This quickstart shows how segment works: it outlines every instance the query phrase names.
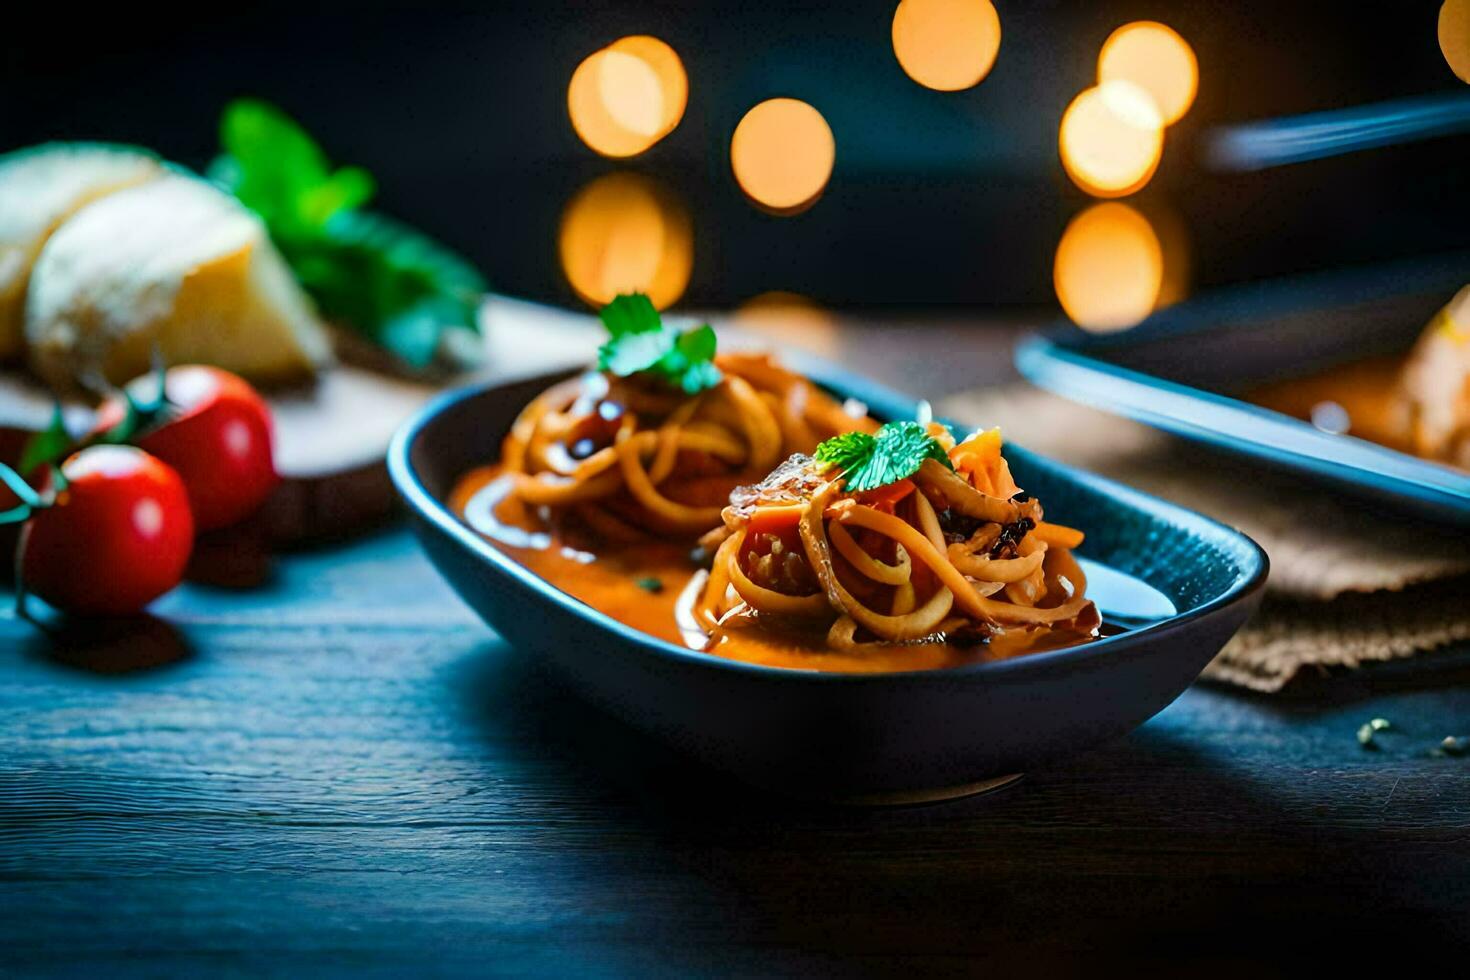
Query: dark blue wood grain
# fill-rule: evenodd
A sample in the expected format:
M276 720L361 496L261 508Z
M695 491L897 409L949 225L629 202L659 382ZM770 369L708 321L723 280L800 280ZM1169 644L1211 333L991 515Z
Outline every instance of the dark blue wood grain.
M179 629L181 659L132 669L127 640L57 652L28 625L0 617L0 966L13 974L108 975L702 974L1004 969L1036 976L1123 957L1157 964L1207 960L1222 969L1271 954L1253 974L1298 973L1344 943L1391 951L1405 964L1470 942L1470 758L1431 758L1429 746L1470 723L1470 674L1326 681L1276 700L1197 686L1133 735L1049 768L996 795L929 808L877 811L825 809L765 796L697 767L566 695L525 657L506 648L444 586L402 530L343 548L282 558L268 587L242 595L189 586L157 607ZM1376 753L1358 747L1356 727L1379 714L1399 728Z

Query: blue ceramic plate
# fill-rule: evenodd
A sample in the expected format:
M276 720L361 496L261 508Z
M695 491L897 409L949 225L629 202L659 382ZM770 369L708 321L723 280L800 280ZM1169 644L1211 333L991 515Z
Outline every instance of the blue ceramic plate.
M1433 315L1470 279L1470 255L1462 253L1430 261L1334 274L1233 290L1163 310L1132 330L1093 336L1067 324L1022 344L1015 357L1018 368L1031 382L1069 398L1329 483L1363 499L1440 522L1470 527L1470 475L1356 438L1322 431L1307 422L1241 401L1232 395L1265 382L1306 375L1344 361L1407 350Z
M459 475L497 456L501 440L526 402L566 373L451 393L438 399L402 428L389 451L389 470L428 556L459 594L511 643L553 665L575 688L599 706L705 760L756 783L804 796L871 801L932 800L969 792L1134 729L1177 697L1254 610L1266 575L1266 557L1248 537L1199 515L1008 445L1006 453L1020 484L1045 502L1048 513L1088 532L1080 555L1089 562L1089 590L1110 620L1130 630L1078 647L944 670L864 675L797 671L735 662L682 648L629 628L552 587L473 532L444 503ZM914 418L914 401L860 380L819 369L807 372L837 396L860 398L881 418Z

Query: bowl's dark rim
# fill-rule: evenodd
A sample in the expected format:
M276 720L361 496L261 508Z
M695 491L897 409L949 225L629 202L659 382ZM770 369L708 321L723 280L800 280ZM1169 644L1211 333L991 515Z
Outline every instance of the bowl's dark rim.
M672 657L705 668L811 683L862 684L945 680L1048 672L1087 665L1098 659L1125 655L1135 647L1177 632L1236 603L1250 601L1264 586L1270 564L1264 551L1245 534L1205 516L1086 471L1072 468L1012 445L1021 454L1119 502L1158 517L1234 558L1239 568L1235 581L1218 595L1195 608L1141 628L1075 646L939 670L850 673L774 667L721 658L679 646L626 625L556 588L472 530L426 488L411 463L411 450L418 437L441 413L498 387L569 375L569 370L471 385L438 395L399 428L389 448L386 465L395 488L414 511L458 545L557 606L612 633L644 651L662 657ZM825 387L875 407L882 418L910 416L918 402L867 379L852 375L817 359L783 353L783 359Z

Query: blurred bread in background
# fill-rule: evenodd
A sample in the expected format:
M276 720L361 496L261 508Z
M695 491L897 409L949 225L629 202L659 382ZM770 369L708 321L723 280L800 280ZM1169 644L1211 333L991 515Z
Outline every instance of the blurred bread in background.
M1431 321L1418 340L1405 365L1400 382L1401 395L1407 410L1410 433L1416 453L1470 469L1470 286L1465 286Z
M79 209L52 234L32 267L25 311L25 337L32 369L56 390L94 387L99 379L117 386L147 371L156 350L165 363L208 363L265 384L306 378L330 358L330 342L311 305L257 217L213 184L181 174L170 174L100 198Z
M16 358L23 349L25 295L32 267L51 234L76 211L91 202L119 190L162 176L164 168L153 155L135 148L102 144L74 143L51 143L0 156L0 362Z

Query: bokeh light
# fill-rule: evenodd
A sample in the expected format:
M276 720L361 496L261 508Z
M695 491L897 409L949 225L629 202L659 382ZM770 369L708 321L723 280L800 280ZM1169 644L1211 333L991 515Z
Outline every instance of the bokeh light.
M1089 194L1100 197L1120 197L1137 191L1148 183L1158 166L1163 150L1163 120L1153 99L1145 90L1128 81L1111 80L1084 91L1076 97L1065 112L1060 125L1059 146L1064 168L1075 183Z
M1098 79L1101 84L1115 80L1131 82L1146 91L1154 99L1165 125L1170 125L1184 116L1194 101L1198 84L1198 66L1194 50L1176 31L1164 24L1148 21L1129 23L1114 31L1101 48L1098 63Z
M620 292L644 291L660 310L675 303L687 288L693 264L693 228L687 209L664 188L643 175L617 172L594 179L571 199L563 213L558 242L561 267L576 295L595 308L605 304Z
M905 73L920 85L940 91L955 91L972 87L984 79L994 65L1001 41L1001 27L998 13L990 0L902 0L895 12L892 24L892 41L895 54Z
M1157 307L1165 282L1164 252L1159 237L1145 215L1122 202L1104 202L1090 206L1071 220L1058 244L1054 267L1054 285L1059 302L1070 319L1084 329L1099 332L1122 330L1137 324Z
M745 194L760 206L779 214L793 214L809 208L820 196L829 181L835 161L835 142L831 129L819 111L807 103L792 98L773 98L760 103L748 111L737 126L732 137L730 152L733 174Z
M1442 53L1454 74L1464 82L1470 83L1470 0L1445 0L1440 10L1438 20L1438 38Z
M681 61L670 46L652 36L636 35L623 38L589 56L575 69L567 92L568 110L574 129L585 144L602 155L619 158L632 156L647 150L678 126L687 104L688 81Z

